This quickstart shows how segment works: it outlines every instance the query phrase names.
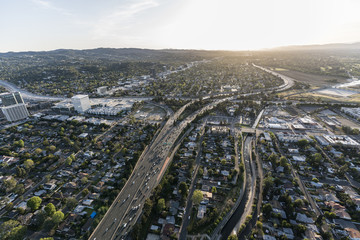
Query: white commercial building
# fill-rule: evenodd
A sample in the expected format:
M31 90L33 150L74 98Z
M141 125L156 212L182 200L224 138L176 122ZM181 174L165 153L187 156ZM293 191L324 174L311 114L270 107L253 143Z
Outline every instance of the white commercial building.
M107 86L103 86L98 88L97 87L97 92L99 95L103 95L107 94Z
M91 108L90 101L88 95L77 95L73 97L72 98L72 102L74 106L74 108L77 112L82 113L86 112L87 110Z
M347 114L351 116L356 118L360 118L360 108L352 108L342 107L341 110L342 111Z
M352 147L356 147L360 146L360 144L355 140L348 136L344 135L325 135L322 137L332 145L340 144L346 146Z
M29 114L25 104L15 104L17 105L5 106L7 107L2 107L2 111L5 116L7 120L12 122L20 120L25 119L30 116L29 115Z

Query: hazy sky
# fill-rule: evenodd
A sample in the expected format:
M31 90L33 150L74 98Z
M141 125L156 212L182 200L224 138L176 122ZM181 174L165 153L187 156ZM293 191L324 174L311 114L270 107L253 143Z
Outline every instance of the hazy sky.
M0 0L0 52L38 50L49 50L62 48L83 49L102 47L111 47L120 48L127 47L150 48L221 49L234 50L241 50L265 48L285 45L318 44L340 42L353 42L360 41L360 0L354 0L56 0Z

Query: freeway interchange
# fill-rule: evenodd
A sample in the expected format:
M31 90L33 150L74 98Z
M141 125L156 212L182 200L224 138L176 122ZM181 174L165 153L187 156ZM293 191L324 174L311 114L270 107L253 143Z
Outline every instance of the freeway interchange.
M142 209L146 199L150 197L152 191L159 183L170 161L169 156L173 148L176 141L187 126L199 115L211 109L220 103L229 100L233 100L239 96L247 96L261 94L265 92L280 91L287 89L293 86L293 81L283 78L284 84L277 88L272 88L265 91L258 91L230 96L225 94L205 97L202 99L214 99L210 103L193 113L177 124L175 124L180 116L187 107L195 102L196 100L191 101L182 107L174 114L166 122L159 133L155 136L153 140L145 149L136 164L130 177L100 222L92 233L89 239L93 240L108 239L125 239L142 213ZM21 89L10 83L0 80L0 84L11 91L20 91L25 99L37 101L56 101L63 100L63 98L36 95ZM267 71L263 67L255 66Z
M225 96L221 99L217 99L197 111L193 113L178 124L174 125L178 118L189 105L196 101L193 100L178 110L174 115L169 118L159 133L143 152L138 161L131 175L123 188L89 238L90 240L109 239L126 239L133 226L142 213L142 208L146 198L150 197L152 189L156 187L160 181L162 176L165 172L168 165L169 158L168 157L172 149L175 142L186 127L190 123L199 115L212 108L222 102L235 99L236 97ZM286 78L283 85L278 88L269 89L268 92L273 91L281 91L289 88L293 86L294 82ZM242 94L242 96L254 95L264 93L259 91L257 92Z

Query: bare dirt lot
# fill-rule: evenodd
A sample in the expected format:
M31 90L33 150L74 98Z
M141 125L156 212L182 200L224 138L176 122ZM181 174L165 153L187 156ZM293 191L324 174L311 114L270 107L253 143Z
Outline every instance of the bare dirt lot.
M341 122L342 125L352 127L350 128L355 128L360 129L360 128L359 124L356 123L345 118L341 116L338 116L336 117L339 122Z

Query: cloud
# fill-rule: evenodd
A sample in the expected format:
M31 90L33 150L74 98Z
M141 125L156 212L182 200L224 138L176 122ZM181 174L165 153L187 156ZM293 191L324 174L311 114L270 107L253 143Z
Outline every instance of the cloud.
M124 31L129 31L138 23L143 19L139 18L138 19L138 15L143 13L147 10L156 7L160 4L154 0L141 0L139 1L133 1L129 4L125 5L119 7L108 15L101 18L93 25L93 31L95 38L120 37ZM129 34L129 32L126 33Z
M72 15L69 11L63 8L57 7L51 2L50 1L42 0L32 0L33 3L42 8L45 9L49 10L53 10L64 15Z

